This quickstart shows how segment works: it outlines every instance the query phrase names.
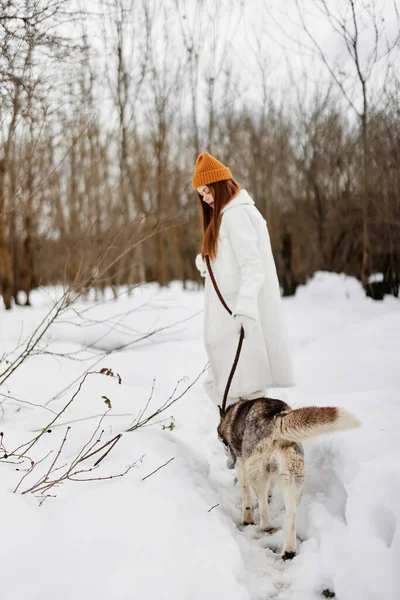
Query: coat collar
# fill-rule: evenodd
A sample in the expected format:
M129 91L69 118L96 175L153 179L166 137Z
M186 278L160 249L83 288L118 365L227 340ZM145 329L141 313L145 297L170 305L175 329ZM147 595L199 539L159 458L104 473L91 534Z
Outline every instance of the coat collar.
M235 207L241 205L253 205L255 204L251 197L249 195L247 191L243 189L241 189L237 195L221 210L221 214L222 213Z

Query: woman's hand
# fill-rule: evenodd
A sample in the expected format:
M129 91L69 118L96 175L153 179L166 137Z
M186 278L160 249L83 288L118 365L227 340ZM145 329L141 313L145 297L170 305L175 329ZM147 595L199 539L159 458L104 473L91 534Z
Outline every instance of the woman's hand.
M242 326L244 330L245 338L249 336L254 329L256 321L248 316L240 314L233 315L236 331L239 336L242 328Z
M206 264L201 254L198 254L196 257L195 262L196 266L199 271L201 276L204 277L205 277L207 273L207 269Z

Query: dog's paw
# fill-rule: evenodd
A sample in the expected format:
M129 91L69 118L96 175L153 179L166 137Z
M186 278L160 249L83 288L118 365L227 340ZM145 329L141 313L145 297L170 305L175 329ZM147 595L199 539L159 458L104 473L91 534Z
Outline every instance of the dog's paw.
M241 520L242 525L254 525L254 520L253 509L250 507L245 507L242 514L242 522Z
M246 537L250 536L250 538L254 538L256 535L257 530L252 522L241 522L237 527L239 531L243 532L246 536Z
M285 562L287 560L291 560L296 556L296 552L294 551L286 551L282 553L282 558Z

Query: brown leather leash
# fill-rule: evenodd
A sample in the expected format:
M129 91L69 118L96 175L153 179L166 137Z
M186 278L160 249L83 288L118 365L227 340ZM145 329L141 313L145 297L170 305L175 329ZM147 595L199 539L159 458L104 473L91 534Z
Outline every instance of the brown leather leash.
M245 336L243 326L241 328L238 345L236 352L235 358L229 375L223 397L222 406L223 407L219 406L221 416L225 413L226 405L228 394L234 374L236 370L242 348L243 342ZM209 257L208 255L205 255L205 260L209 274L215 290L219 299L224 307L230 315L233 315L232 311L225 302L219 289L212 270Z

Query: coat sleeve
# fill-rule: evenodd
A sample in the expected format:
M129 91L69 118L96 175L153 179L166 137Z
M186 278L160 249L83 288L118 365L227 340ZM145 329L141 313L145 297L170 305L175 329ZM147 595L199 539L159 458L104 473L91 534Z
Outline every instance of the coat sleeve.
M237 301L232 313L245 315L257 321L258 313L258 295L263 284L265 276L263 262L258 246L258 236L245 207L239 206L225 212L223 219L230 240L234 255L240 274L240 286Z

